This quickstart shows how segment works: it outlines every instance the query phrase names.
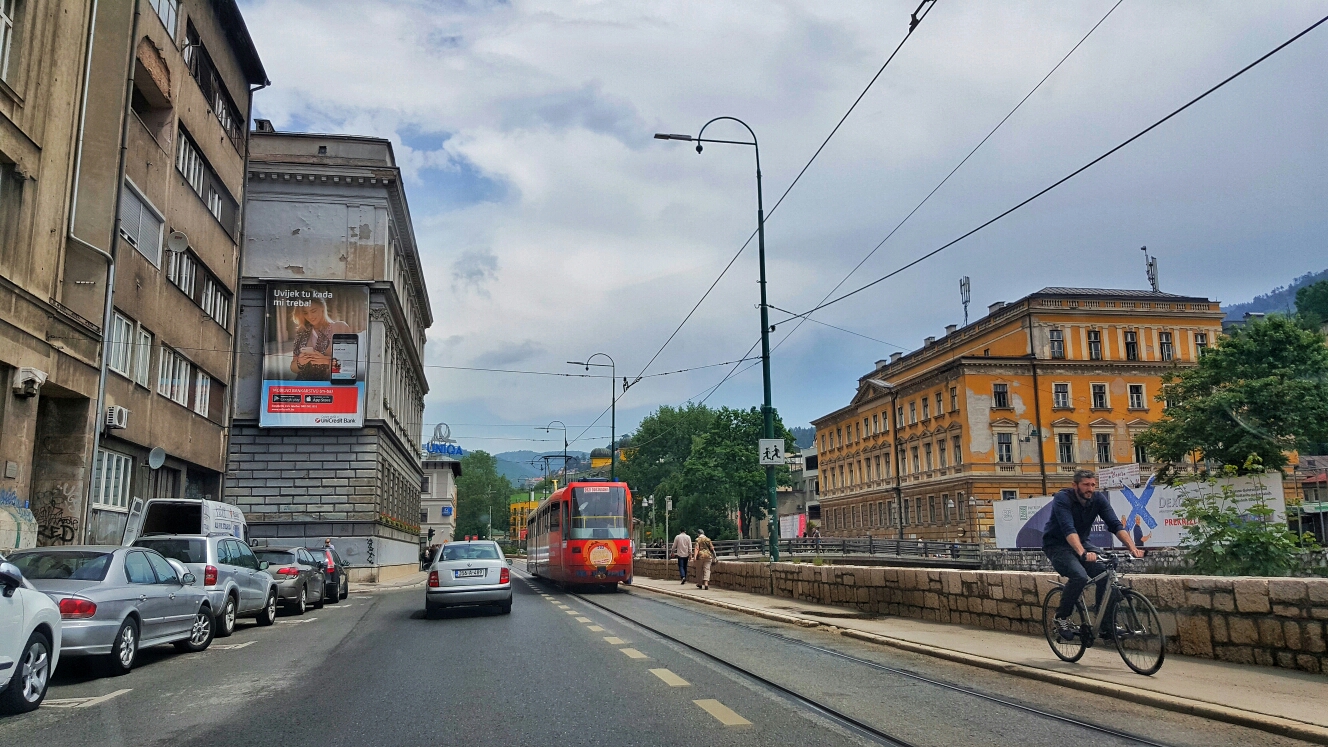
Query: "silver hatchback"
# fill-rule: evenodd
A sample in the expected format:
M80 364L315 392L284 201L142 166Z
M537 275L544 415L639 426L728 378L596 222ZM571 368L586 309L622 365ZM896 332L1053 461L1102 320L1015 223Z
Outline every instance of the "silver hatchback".
M490 541L448 542L440 548L428 570L425 605L427 615L432 616L444 607L464 605L493 605L505 614L511 612L513 595L511 586L509 563L497 543Z

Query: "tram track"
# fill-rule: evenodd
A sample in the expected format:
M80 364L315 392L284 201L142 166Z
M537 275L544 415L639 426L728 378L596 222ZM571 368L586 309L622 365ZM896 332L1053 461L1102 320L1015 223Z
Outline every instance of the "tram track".
M703 617L707 619L875 670L983 700L1045 719L1072 726L1091 732L1151 747L1172 747L1139 735L1039 708L874 661L779 633L650 597L632 593L634 598ZM564 592L582 602L681 647L698 654L807 708L861 735L883 744L913 747L911 743L760 675L711 652L680 639L655 627L575 592Z

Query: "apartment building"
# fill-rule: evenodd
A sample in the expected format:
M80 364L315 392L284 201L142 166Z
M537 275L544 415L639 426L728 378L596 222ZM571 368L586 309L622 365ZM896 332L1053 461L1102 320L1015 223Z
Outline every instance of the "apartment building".
M390 142L380 138L276 132L269 121L258 120L250 141L246 238L239 309L238 363L225 498L245 510L252 537L314 542L330 536L352 568L352 580L384 580L418 570L422 472L420 454L423 400L428 387L422 362L426 331L433 321L406 196Z
M107 332L104 426L94 461L88 540L117 542L134 499L185 497L219 499L225 464L229 392L234 372L235 298L239 277L239 254L248 126L253 90L269 83L235 0L140 0L133 49L129 114L126 120L124 172L120 186L115 285Z
M459 460L451 457L426 454L421 463L423 474L420 501L420 544L426 547L452 541L454 533L456 518L455 513L457 494L456 479L462 475L462 468Z
M920 349L877 362L874 370L859 379L855 395L846 406L815 421L820 472L822 532L829 536L877 536L992 542L992 502L1050 494L1070 484L1073 470L1136 462L1146 474L1154 467L1143 449L1134 445L1134 435L1161 417L1163 405L1155 399L1165 372L1194 363L1220 334L1223 315L1217 302L1204 298L1143 291L1048 287L1010 304L993 303L987 316L961 329L952 324L942 338L928 338Z

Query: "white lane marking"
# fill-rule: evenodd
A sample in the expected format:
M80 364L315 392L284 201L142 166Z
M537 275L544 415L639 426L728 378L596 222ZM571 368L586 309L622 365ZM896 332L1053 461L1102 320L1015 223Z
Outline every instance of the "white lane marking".
M717 700L711 699L701 699L692 701L701 708L718 720L725 726L734 726L748 725L752 723Z
M578 615L580 614L577 610L567 609L569 610L565 610L565 614L572 615Z
M84 708L98 705L121 695L131 692L132 689L121 689L104 695L93 697L58 699L48 699L44 700L43 705L47 707L62 708Z
M254 644L256 641L248 641L241 643L237 643L219 644L215 643L210 646L210 650L236 650L244 648Z
M310 617L297 620L278 620L276 624L293 625L302 624L312 622L319 619L316 617Z
M587 629L593 632L602 632L605 630L602 626L596 625L590 625Z
M620 645L626 642L622 639L614 636L608 636L603 639L612 645Z
M635 659L644 659L649 658L647 655L634 648L623 648L619 650L630 658Z
M691 684L666 668L656 668L648 670L671 687L684 687L689 686Z
M591 621L590 618L582 617L577 617L574 619L578 622L583 623L587 623Z

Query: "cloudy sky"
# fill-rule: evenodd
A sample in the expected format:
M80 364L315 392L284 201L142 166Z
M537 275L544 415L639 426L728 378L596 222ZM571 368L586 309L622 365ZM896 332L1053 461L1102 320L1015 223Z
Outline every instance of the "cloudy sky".
M652 140L655 131L693 133L710 118L727 114L747 120L761 140L767 211L904 36L916 0L620 2L381 0L242 0L241 7L274 85L256 96L256 112L283 130L364 134L390 138L402 167L436 319L425 350L428 365L585 373L565 363L603 350L616 358L618 376L636 376L755 228L752 150L714 144L699 155L687 144ZM772 362L774 402L791 426L843 406L872 363L962 320L957 278L972 277L971 316L1049 285L1146 288L1141 244L1159 257L1162 289L1238 303L1306 272L1328 269L1327 23L1227 87L1050 195L949 250L815 317L865 338L816 323L780 326ZM1110 9L1117 0L1018 2L941 0L767 224L770 303L800 312L822 299ZM847 289L883 275L1019 202L1212 86L1328 13L1324 2L1124 2L971 160L843 286ZM608 443L608 415L587 431L609 402L609 380L456 370L430 367L425 423L449 422L463 447L493 451L560 448L531 426L560 418L583 449ZM740 359L759 335L754 242L646 374ZM679 404L716 386L727 366L643 379L618 401L620 433L661 404ZM730 378L707 403L746 407L760 403L759 366ZM737 139L743 131L717 124L712 135Z

